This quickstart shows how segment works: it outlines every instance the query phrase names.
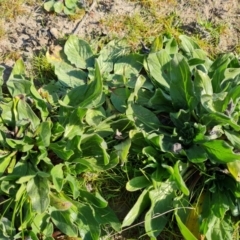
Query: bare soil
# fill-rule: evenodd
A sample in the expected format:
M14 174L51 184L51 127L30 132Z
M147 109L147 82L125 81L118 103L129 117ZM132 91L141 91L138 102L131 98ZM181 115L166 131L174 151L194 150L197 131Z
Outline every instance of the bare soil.
M82 19L72 20L63 15L49 14L43 10L39 3L31 6L27 5L23 6L24 13L10 20L2 19L6 34L0 40L0 64L11 67L17 57L21 57L27 61L37 52L42 49L49 47L53 43L55 39L63 37L70 34L74 34L86 39L91 39L112 34L111 30L102 24L101 21L111 15L115 18L116 24L120 15L130 15L137 12L141 13L143 11L140 1L134 0L93 0L88 2L85 0L86 4L86 12ZM173 12L178 16L181 23L181 27L184 32L189 35L193 34L197 34L202 38L207 40L210 34L199 25L199 21L208 21L215 25L219 24L224 26L224 32L220 36L218 43L219 50L223 52L234 51L235 47L240 44L240 5L239 0L192 0L188 1L184 0L151 0L161 2L159 9L155 9L163 16ZM128 33L123 31L117 34L121 37Z

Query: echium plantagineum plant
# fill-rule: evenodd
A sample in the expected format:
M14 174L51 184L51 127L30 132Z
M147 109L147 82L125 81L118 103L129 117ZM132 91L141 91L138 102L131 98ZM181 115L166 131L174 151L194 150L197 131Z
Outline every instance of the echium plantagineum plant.
M120 165L124 167L131 179L126 184L127 191L135 191L140 196L123 221L122 228L131 225L145 215L144 222L146 234L152 239L156 239L166 227L176 226L171 222L175 219L181 233L185 239L238 239L240 180L239 151L240 145L239 134L240 128L239 119L240 67L238 59L232 54L225 54L212 61L207 55L191 38L182 35L177 40L168 36L156 38L151 47L149 54L131 53L123 41L111 41L98 53L94 53L88 43L74 36L68 38L62 51L52 54L47 53L48 60L54 67L57 80L36 88L34 82L26 78L23 62L19 60L16 64L10 77L6 83L2 83L1 102L0 141L0 214L1 220L0 237L4 239L14 238L52 239L56 230L70 237L80 237L84 240L106 238L106 230L121 231L120 224L116 216L98 190L89 188L84 179L85 175L97 174Z
M144 157L142 171L128 182L126 186L129 191L142 190L138 200L123 221L123 227L131 225L137 219L139 215L145 212L145 229L147 234L154 239L160 234L168 222L173 220L171 216L173 212L180 231L185 239L238 239L238 224L240 213L239 203L240 191L240 132L239 115L240 83L240 65L237 57L230 53L221 55L213 61L208 58L206 53L190 38L186 36L179 36L179 46L174 38L156 38L152 45L151 51L144 60L144 68L154 87L150 90L144 89L139 99L135 101L129 100L126 112L127 116L135 122L139 130L130 132L130 138L135 152L141 152ZM141 118L136 116L141 105ZM140 101L141 97L145 98L144 102Z

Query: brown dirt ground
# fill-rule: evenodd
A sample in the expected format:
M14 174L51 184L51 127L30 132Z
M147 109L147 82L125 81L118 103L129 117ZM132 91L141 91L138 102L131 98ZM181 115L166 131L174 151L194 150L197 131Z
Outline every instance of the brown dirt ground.
M5 29L6 33L0 40L0 65L6 66L7 74L8 75L14 63L14 58L21 57L28 63L35 53L50 46L55 42L56 38L60 38L70 34L74 34L86 39L92 39L113 34L112 30L102 24L102 20L110 16L114 16L117 25L118 16L126 14L130 16L135 13L143 11L141 5L135 0L94 0L88 4L86 14L82 19L72 20L65 16L46 13L38 4L23 6L24 14L16 17L10 20L0 18ZM240 45L240 2L237 0L161 0L151 0L160 2L157 12L164 16L174 12L179 18L181 22L181 26L184 32L189 35L194 34L199 34L199 36L207 41L209 34L198 25L199 21L210 21L214 24L221 24L225 26L224 31L221 35L217 46L220 52L224 52L235 51L235 47ZM116 33L122 38L127 32L124 31ZM114 239L125 239L120 235ZM169 239L166 235L163 239ZM129 209L129 205L125 208Z
M63 37L69 34L74 34L86 39L90 39L113 34L113 28L109 28L100 23L109 16L114 16L114 20L116 25L120 16L125 14L130 15L141 12L142 8L137 0L92 0L87 4L85 16L79 20L71 20L63 15L49 14L44 11L39 3L28 5L23 5L23 14L19 16L15 16L15 19L0 19L4 28L6 33L0 40L0 63L10 68L13 64L15 59L21 56L27 63L34 53L51 45L55 38ZM240 7L239 0L192 0L188 1L182 0L151 0L159 2L159 9L156 9L159 15L166 16L173 12L180 18L182 30L188 35L197 34L202 38L207 40L210 34L202 29L198 23L200 21L204 21L208 20L214 24L220 24L224 25L224 32L220 37L218 44L219 50L223 52L229 51L233 51L235 46L240 45ZM123 31L116 33L119 37L123 37L127 32Z

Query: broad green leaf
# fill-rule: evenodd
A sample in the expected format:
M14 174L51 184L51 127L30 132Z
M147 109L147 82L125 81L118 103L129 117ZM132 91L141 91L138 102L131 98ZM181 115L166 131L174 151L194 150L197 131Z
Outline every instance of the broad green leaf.
M212 87L211 80L207 74L201 71L197 70L195 72L194 87L197 98L200 100L202 95L207 95L211 96L213 95L213 91Z
M181 41L181 49L188 54L192 54L193 53L195 49L199 49L200 48L193 40L193 39L185 35L180 35L179 38Z
M144 60L144 67L147 72L148 72L150 77L153 78L155 84L160 87L165 87L163 88L169 89L170 80L170 76L171 68L169 63L171 59L171 58L167 52L167 51L163 49L163 50L160 51L155 53L150 53L147 58L145 62Z
M124 219L122 224L122 228L128 226L130 226L138 217L148 206L149 204L149 191L148 189L144 189L140 196L138 198L136 202L129 212L128 213Z
M195 163L200 163L205 162L208 158L208 156L206 152L202 146L198 144L193 144L190 148L186 149L185 152L187 156L189 161Z
M70 149L67 149L66 146L66 142L64 141L61 141L57 142L52 142L49 146L49 147L60 159L64 160L68 160L74 153L74 151Z
M18 59L15 63L13 68L11 72L11 74L8 80L8 81L14 78L21 79L25 73L25 66L23 61L20 57L20 59ZM26 92L22 92L22 94L24 93Z
M40 112L41 114L42 121L45 121L49 114L47 103L43 100L41 96L34 86L33 85L30 87L30 91L34 99L34 101L36 105L36 106Z
M140 189L149 187L151 184L150 180L148 179L144 176L138 176L140 177L136 177L127 182L126 187L127 190L132 192L135 191L140 190Z
M107 207L108 203L101 195L97 192L94 194L87 191L81 190L80 191L80 198L81 198L88 203L88 204L93 205L98 208L103 208Z
M0 158L0 177L3 175L9 165L11 161L14 156L13 157L13 153L10 154L6 155ZM15 152L14 152L15 155L17 153Z
M195 108L197 101L193 88L193 84L191 78L191 73L189 67L187 63L181 55L177 54L171 62L171 70L170 75L171 79L170 86L170 95L174 106L178 109L189 109L191 110Z
M121 41L112 40L106 45L102 48L97 59L99 64L100 69L102 74L112 72L114 63L118 60L121 56L126 54L125 51L125 46L121 44Z
M85 109L77 108L70 114L72 115L68 115L68 122L65 127L64 136L66 138L71 139L75 136L80 135L82 134L84 130L83 125L84 127L83 120L84 118L87 110Z
M76 5L78 1L79 0L65 0L65 4L67 7L71 9L72 8L76 7Z
M186 226L182 221L180 217L178 215L176 211L175 213L175 217L177 221L177 224L182 235L183 235L184 239L189 240L197 240L197 239Z
M63 2L59 1L57 2L55 2L53 6L54 10L54 12L59 13L61 13L64 7L64 6Z
M120 160L122 164L126 163L128 158L129 150L131 146L131 140L128 138L127 140L123 141L119 144L115 145L114 148L115 149Z
M38 144L39 144L45 147L48 147L50 143L51 135L51 125L52 125L50 121L46 121L48 122L41 122L41 125L40 123L38 130L37 128L38 138Z
M113 210L108 206L104 208L94 208L95 218L99 224L104 225L109 224L115 231L119 232L121 229L121 224L118 219L118 218Z
M104 165L106 165L108 164L110 159L108 154L106 150L107 150L107 145L103 138L96 134L91 134L93 135L87 135L82 138L81 147L82 153L85 158L95 158L100 163Z
M212 77L212 84L214 93L217 93L221 91L221 82L223 81L224 77L224 72L228 65L230 61L229 56L229 54L224 54L216 59L211 66L209 70L210 77Z
M47 178L43 178L37 175L35 177L30 180L27 184L27 192L34 210L39 213L43 213L48 207L50 202L49 193L49 184Z
M87 79L87 75L83 70L79 69L77 69L73 67L67 63L63 61L61 61L54 64L55 68L55 70L54 71L58 78L58 81L65 87L73 88L86 84Z
M50 215L51 215L51 219L56 227L63 233L70 237L77 237L78 235L77 227L75 225L71 220L70 214L69 214L68 210L66 211L60 211L52 209Z
M236 181L240 182L240 160L235 160L235 161L227 163L227 166L228 170Z
M129 92L127 88L119 88L112 90L111 97L111 101L113 104L113 105L119 112L124 113L126 111L127 105L127 100L129 96Z
M70 91L65 97L63 101L64 105L73 106L77 106L83 108L89 108L98 107L99 103L101 103L102 97L103 84L98 63L96 60L95 67L95 75L94 80L87 85L77 87Z
M238 132L225 129L224 131L225 135L229 141L230 141L234 148L239 149L240 149L240 134Z
M157 117L152 111L148 110L148 109L136 104L129 104L126 113L127 117L131 120L135 122L138 127L146 130L150 130L158 129L160 126L160 122Z
M151 107L158 110L160 112L169 112L173 111L172 100L171 102L171 97L162 90L159 88L157 88L154 93L154 95L150 98L149 103L150 107Z
M54 194L50 193L50 202L51 206L56 208L57 210L61 211L65 211L72 207L73 204L71 202L64 198L59 194Z
M105 113L105 111L103 107L100 107L96 109L88 109L86 113L86 119L85 119L87 123L91 126L96 126L100 124L103 120L104 119L106 118Z
M81 239L97 240L100 239L100 228L99 223L98 223L96 218L95 213L90 206L86 205L81 205L83 206L78 206L78 213L76 216L76 224L80 233Z
M145 230L148 236L151 237L157 237L161 232L163 230L167 223L169 218L169 214L166 212L173 208L173 198L175 195L174 191L176 190L173 187L174 183L169 181L165 181L167 182L160 183L162 184L155 189L151 189L149 192L149 197L151 201L151 206L145 216Z
M179 49L178 50L178 45L176 39L174 38L169 39L166 43L165 48L165 50L170 54L175 54L177 53Z
M225 216L227 211L229 210L231 206L231 202L229 201L229 197L227 193L227 192L220 190L217 189L216 192L212 193L212 200L211 209L215 216L221 219L224 219Z
M229 117L227 115L217 112L212 112L214 113L204 114L201 119L201 123L205 125L210 128L215 126L218 125L227 125L231 126L234 130L238 131L240 130L240 126Z
M227 217L223 219L218 218L214 215L213 214L209 214L209 217L203 221L202 225L205 227L206 231L206 233L204 234L207 240L220 239L218 240L232 239L233 234L233 230L232 221Z
M150 52L151 53L157 52L163 49L163 38L161 34L160 36L156 37L152 43L151 47Z
M40 120L25 100L26 99L19 99L16 110L17 110L18 115L18 119L19 121L24 120L30 121L32 130L35 130L38 126L40 124Z
M88 43L83 40L78 38L77 36L71 35L68 39L64 46L64 52L67 56L68 60L78 68L85 69L89 67L93 67L94 66L94 62L93 53Z
M180 170L180 168L183 168L183 163L180 163L180 161L177 161L174 166L173 168L174 172L173 177L179 189L187 196L189 196L190 193L189 190L186 185L180 172L181 171L185 170L183 169Z
M80 192L79 189L77 182L77 179L72 176L73 175L68 174L65 179L66 183L67 181L70 187L73 198L73 199L77 199L75 198L79 197Z
M135 77L138 75L142 68L143 62L143 56L139 54L129 54L118 59L116 63L114 65L114 73L117 74L122 75L127 78L134 77Z
M207 142L201 143L200 144L205 150L210 160L214 162L221 163L225 163L232 162L238 160L240 155L233 152L233 148L223 140L212 140Z
M51 174L53 183L57 191L60 192L62 189L64 181L63 169L61 168L63 168L63 164L57 164L59 165L55 165L51 170Z
M50 0L44 3L44 9L49 12L54 10L53 7L53 6L55 2L54 0Z
M30 93L31 82L27 80L24 79L12 78L7 81L7 86L8 90L10 93L12 97L18 96L22 98L23 98Z

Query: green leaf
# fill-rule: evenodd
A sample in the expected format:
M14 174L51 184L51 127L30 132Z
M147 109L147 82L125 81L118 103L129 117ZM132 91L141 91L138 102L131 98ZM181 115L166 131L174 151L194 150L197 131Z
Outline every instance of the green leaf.
M199 49L200 48L193 40L193 39L185 35L180 35L179 38L181 41L181 48L184 52L188 54L192 54L193 53L195 49Z
M118 156L122 164L126 163L127 162L127 158L129 153L129 150L131 146L131 141L132 140L128 139L124 141L123 141L119 144L114 146L114 147L116 150Z
M54 71L58 78L58 80L63 86L73 88L86 84L87 78L87 74L83 71L81 69L77 69L73 67L67 63L62 61L59 62L55 63L54 62L55 69Z
M174 193L173 182L167 181L162 183L161 184L161 185L155 189L150 190L149 193L149 197L151 201L151 206L148 212L146 213L145 218L145 230L148 236L151 237L157 237L161 232L164 228L167 223L169 218L169 214L166 212L173 208L173 198L175 195Z
M147 131L157 129L160 127L160 123L157 117L152 111L148 110L148 109L136 104L129 104L126 113L127 117L131 120L135 122L138 127L146 130Z
M85 69L89 67L93 67L94 66L94 62L93 53L88 43L81 39L73 35L71 35L68 39L64 46L64 52L67 56L68 60L78 68Z
M239 159L240 154L235 154L232 147L224 141L222 140L212 140L207 142L201 143L200 144L205 150L208 155L211 161L219 163L225 163L232 162Z
M188 160L194 163L200 163L205 162L208 158L208 156L205 150L201 145L197 144L193 144L190 148L185 150L185 152L188 158Z
M132 192L135 191L140 190L140 189L149 187L151 184L150 180L148 179L144 176L138 176L140 177L136 177L127 182L126 187L127 190Z
M169 39L166 43L165 48L165 50L170 54L175 54L177 53L179 49L178 50L178 45L176 39L174 38Z
M144 189L140 196L138 198L136 202L129 212L128 213L124 219L122 224L122 228L128 226L130 226L138 217L146 208L149 204L149 191L148 189Z
M206 95L212 96L213 95L213 91L212 87L211 80L207 74L201 71L197 70L195 72L194 87L196 94L196 95L199 100L201 99L201 96Z
M88 109L86 113L86 122L91 126L96 126L100 124L103 120L104 119L106 118L105 113L105 111L103 107L100 107L96 109Z
M237 132L225 129L224 131L225 135L227 138L231 143L234 148L239 149L240 149L240 134Z
M169 89L170 80L170 76L171 68L169 63L171 59L171 58L167 52L167 51L163 49L163 50L160 51L155 53L150 53L144 63L144 67L147 72L149 72L150 77L154 79L154 82L157 86L167 88L165 89Z
M101 103L102 97L102 91L103 85L99 67L97 60L95 63L95 76L93 81L89 84L84 86L80 86L75 88L68 93L64 99L63 102L64 105L73 106L77 106L83 108L91 108L98 107L99 103Z
M129 94L128 89L124 88L118 88L113 90L112 91L111 96L111 100L113 104L113 105L119 112L124 113L126 111L127 105L127 100L129 96Z
M37 128L38 138L38 144L43 145L41 146L48 147L50 145L51 133L51 124L52 126L51 122L47 121L48 122L41 122L41 125L40 123L38 130Z
M49 147L60 159L67 160L74 154L74 151L70 149L70 150L66 148L66 142L64 141L58 141L60 142L55 142L54 144L54 142L49 145Z
M54 0L51 0L44 3L44 9L49 12L54 10L53 6L55 2Z
M240 160L234 160L236 161L227 163L227 166L228 170L236 181L239 182L240 182Z
M137 75L138 75L142 68L143 62L143 56L139 54L131 54L124 56L119 59L118 60L114 65L114 73L117 74L122 75L127 78L134 77Z
M176 211L175 212L175 217L177 221L177 224L182 235L183 235L184 239L189 240L197 240L197 239L184 224L181 219L178 215Z
M31 82L27 80L14 78L12 78L7 81L7 86L8 90L10 93L12 97L18 96L19 95L21 97L29 94L30 92Z
M221 91L221 83L224 78L224 72L226 69L230 61L229 54L225 54L219 57L214 61L210 67L209 72L210 77L212 77L212 82L213 90L216 94L217 93Z
M191 73L188 65L184 58L181 55L177 54L171 62L171 70L170 75L171 79L170 88L170 95L174 106L178 109L189 109L191 110L195 108L197 101L193 88L193 84L191 78Z
M107 145L103 138L96 134L94 134L92 135L86 136L86 137L82 139L81 150L82 148L83 156L86 157L94 157L99 161L105 165L107 165L109 162L109 156L106 150L107 150Z
M54 185L56 190L59 192L62 190L63 185L64 181L63 171L62 167L63 169L63 164L57 164L59 165L55 165L51 170L51 174L53 182Z
M204 234L207 240L217 239L222 240L228 239L232 239L233 233L233 228L231 219L228 217L224 219L217 218L215 215L211 214L210 214L208 218L203 221L202 225L204 225L201 227L205 227L206 231L206 233Z
M8 81L14 78L21 79L25 73L25 66L23 61L20 57L20 59L18 59L15 63L13 68L11 72L11 74L8 80ZM22 94L24 93L23 91Z
M71 220L70 214L69 214L68 210L66 211L60 211L52 209L50 215L51 215L51 219L56 227L63 233L70 237L77 237L78 235L77 227L75 225Z
M107 207L108 203L101 195L97 192L94 194L91 193L83 190L80 190L80 197L88 203L88 204L93 205L98 208L103 208Z
M65 127L64 136L66 138L71 139L75 136L83 134L84 128L83 120L85 116L87 110L85 109L77 108L70 114L72 115L68 115L68 122Z
M163 49L163 38L161 34L160 36L156 37L152 43L151 47L150 52L151 53L157 52Z
M26 99L19 99L16 110L17 110L18 115L18 119L19 121L24 120L30 121L32 130L35 130L38 126L40 124L40 120L25 100Z
M160 112L169 112L173 111L172 100L171 102L171 97L162 90L159 87L154 93L154 95L150 98L149 102L149 106L153 108L158 110Z
M54 194L50 193L50 202L51 206L55 208L60 211L65 211L71 208L74 205L70 202L72 201L69 201L63 197L61 196L63 195L58 194Z
M76 7L77 5L78 0L65 0L65 3L66 7L71 8L69 9Z
M63 2L59 1L57 2L55 2L53 6L55 12L57 13L61 13L64 7L64 6Z
M76 199L79 195L80 193L79 188L77 183L77 179L72 176L73 175L68 174L65 179L69 184L71 191L72 194L74 199Z
M187 196L189 196L190 193L189 190L186 185L184 181L182 176L181 175L179 167L180 169L181 167L181 171L185 170L183 169L182 169L184 164L179 161L177 161L174 166L173 168L174 172L173 176L176 183L179 189ZM180 166L179 165L180 163Z
M34 210L39 213L43 213L47 208L48 207L50 202L49 193L49 184L47 178L43 178L37 175L35 177L30 180L27 184L27 192L29 196Z

